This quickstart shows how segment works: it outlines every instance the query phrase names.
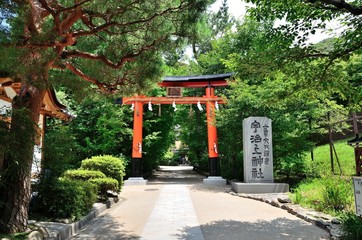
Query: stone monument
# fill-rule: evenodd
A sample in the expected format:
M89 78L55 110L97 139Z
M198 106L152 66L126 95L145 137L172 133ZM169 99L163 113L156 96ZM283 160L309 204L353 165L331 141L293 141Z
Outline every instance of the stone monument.
M274 181L273 174L273 162L272 139L272 130L271 119L264 117L250 117L243 120L243 152L244 174L244 183L271 183Z
M272 134L272 120L266 117L250 117L243 120L243 149L244 183L233 182L232 187L235 192L252 193L265 193L286 192L290 190L288 184L278 183L274 183L273 170L273 157Z

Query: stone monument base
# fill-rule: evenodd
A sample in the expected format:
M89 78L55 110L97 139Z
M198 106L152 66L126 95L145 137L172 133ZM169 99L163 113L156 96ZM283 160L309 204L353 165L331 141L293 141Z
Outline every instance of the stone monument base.
M226 179L224 179L220 176L209 176L208 178L204 179L203 178L203 183L206 185L223 186L226 185Z
M283 183L248 183L236 182L232 182L232 190L237 193L257 193L255 194L262 193L282 193L289 192L289 184Z
M142 177L132 177L128 178L128 179L124 181L124 186L128 186L143 185L147 185L148 180L146 180Z

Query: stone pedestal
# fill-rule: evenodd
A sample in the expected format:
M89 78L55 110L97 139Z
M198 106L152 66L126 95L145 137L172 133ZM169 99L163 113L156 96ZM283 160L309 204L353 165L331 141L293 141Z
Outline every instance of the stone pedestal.
M204 179L203 178L203 183L206 185L223 186L226 185L226 179L224 179L220 176L209 176L208 178Z
M128 178L128 179L124 181L124 186L128 186L141 185L147 185L148 180L146 180L142 177L132 177Z
M253 193L257 194L262 193L282 193L289 192L289 184L283 183L250 183L232 182L232 190L237 193Z

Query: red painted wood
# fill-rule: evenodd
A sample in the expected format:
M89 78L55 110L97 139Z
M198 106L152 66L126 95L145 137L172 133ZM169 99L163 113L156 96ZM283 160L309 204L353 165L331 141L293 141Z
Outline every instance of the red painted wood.
M208 141L208 150L209 158L217 158L218 156L218 151L217 130L216 126L215 107L215 101L207 101L206 104L207 123ZM211 100L214 96L214 89L210 87L206 88L206 97Z
M128 105L129 105L137 101L139 102L148 103L150 100L152 104L173 104L174 101L176 105L177 104L196 104L200 101L201 104L205 104L210 101L218 101L218 104L225 104L226 100L223 98L215 96L211 96L207 97L208 96L198 97L187 97L177 98L157 97L149 97L139 96L135 96L133 97L125 97L122 99L122 103Z
M139 101L134 103L134 116L133 131L133 135L132 154L132 158L142 158L142 138L143 118L143 102Z

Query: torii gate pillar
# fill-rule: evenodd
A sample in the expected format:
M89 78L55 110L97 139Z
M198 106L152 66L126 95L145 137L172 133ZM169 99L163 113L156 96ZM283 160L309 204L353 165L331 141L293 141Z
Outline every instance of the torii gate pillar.
M216 126L215 111L215 102L213 101L208 101L206 104L207 123L208 143L209 166L209 175L212 176L219 176L221 175L220 170L220 164L218 152L217 130ZM210 87L206 87L206 97L209 98L215 97L214 94L214 88Z
M142 142L143 136L142 138L143 132L143 102L141 101L138 101L134 102L134 111L133 134L132 152L131 173L131 177L124 181L124 185L126 186L133 185L145 185L147 184L147 180L145 180L142 176Z
M203 180L204 185L226 185L226 180L221 177L220 164L218 150L217 133L215 113L215 101L207 101L206 104L207 123L208 143L209 165L209 177ZM206 98L210 99L215 98L214 93L214 89L210 85L206 89Z
M132 177L142 177L142 142L143 136L142 138L143 130L143 102L135 102L134 105L134 112L133 133L132 154Z

